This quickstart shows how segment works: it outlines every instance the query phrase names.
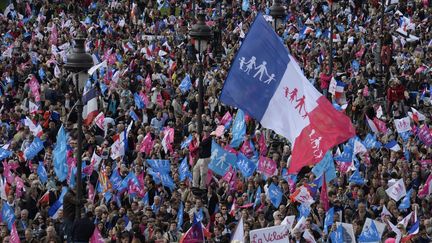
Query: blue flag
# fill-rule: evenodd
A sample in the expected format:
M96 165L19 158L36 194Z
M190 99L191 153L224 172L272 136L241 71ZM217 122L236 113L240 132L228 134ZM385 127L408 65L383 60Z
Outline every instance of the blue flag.
M183 216L184 206L182 202L183 201L180 201L180 205L177 213L177 230L181 229L183 224Z
M261 187L258 187L258 188L255 194L255 199L253 207L255 208L257 205L261 203L261 199L260 196L262 192L261 191Z
M212 141L211 154L211 160L208 167L210 169L215 173L220 176L224 176L229 169L229 166L232 165L233 167L236 166L235 162L237 161L237 157L235 154L228 152L225 150L219 145L214 141Z
M54 171L59 181L62 182L66 179L68 174L67 157L67 144L68 136L62 125L58 132L57 137L57 141L55 147L53 151L53 159Z
M330 234L330 238L332 243L344 243L344 234L342 224L340 224L335 231Z
M129 174L121 181L120 186L116 189L120 192L121 192L128 189L129 183L132 183L139 187L140 187L139 181L138 180L136 176L133 172L129 172Z
M412 225L410 229L408 231L408 235L418 234L417 233L419 232L419 228L420 222L421 221L417 220L414 225Z
M328 183L334 179L336 178L336 170L334 164L333 158L330 151L328 151L320 162L313 167L312 171L317 178L322 176L325 172L326 182Z
M14 209L5 202L3 202L2 211L2 221L6 223L7 223L8 229L11 230L12 228L13 222L14 224L16 217L15 219L15 214Z
M363 185L365 183L364 179L360 174L358 169L354 171L354 172L349 179L349 182L357 185Z
M240 171L245 178L252 176L255 171L257 167L255 163L248 159L245 155L240 152L237 157L237 166Z
M358 72L360 67L360 63L356 60L353 60L352 62L352 66L351 64L353 70L356 72Z
M33 141L28 148L24 151L24 155L27 161L28 160L32 160L38 153L44 149L44 146L42 141L37 137L35 137Z
M178 170L180 179L180 181L183 181L189 178L189 180L192 180L192 175L189 169L188 161L186 156L182 161L180 165Z
M139 109L143 109L145 106L145 104L141 97L140 97L138 93L134 93L134 98L135 106Z
M185 78L182 81L179 86L180 91L184 94L185 93L191 89L192 85L192 84L189 74L186 74Z
M4 149L0 147L0 160L6 159L7 158L11 156L12 156L13 153L11 151L7 150Z
M403 210L407 209L411 207L411 195L413 191L413 189L410 189L402 200L398 208L399 210Z
M399 136L404 140L402 141L407 142L409 138L412 134L411 131L407 131L405 132L399 133Z
M110 180L112 187L113 190L118 190L121 186L123 180L120 175L117 169L114 169L111 176L109 180Z
M38 72L38 74L42 81L46 76L46 74L42 67L41 67Z
M249 10L250 5L249 0L243 0L242 3L242 10L246 12Z
M164 173L168 173L171 171L171 167L170 162L169 160L147 160L147 162L152 169L156 172Z
M378 141L377 142L376 135L374 134L368 133L363 142L363 143L367 149L380 148L381 148L382 144Z
M343 150L342 154L339 155L334 158L336 161L345 162L352 162L354 155L354 147L350 144L348 143L343 146Z
M48 178L48 176L45 168L42 162L39 162L38 168L37 169L37 173L41 182L44 184L47 182Z
M324 231L327 235L328 231L328 227L332 225L333 225L334 217L334 209L333 207L329 209L326 213L326 215L324 221Z
M164 172L160 173L160 179L163 186L168 187L172 192L175 188L176 187L174 182L170 175L167 173L162 173Z
M66 195L67 191L67 187L63 187L62 190L62 191L57 201L49 208L48 213L49 217L51 217L56 214L59 209L60 209L63 204L63 200L65 195Z
M378 230L373 220L372 221L370 227L365 228L361 233L358 239L359 243L366 242L379 242L380 240L380 238Z
M282 200L282 198L283 194L281 189L277 186L272 183L269 187L268 190L270 200L272 204L275 208L278 208Z
M246 133L246 125L245 121L244 112L240 109L238 109L234 122L233 128L232 131L232 135L233 137L231 141L231 147L236 148L244 141L244 137Z

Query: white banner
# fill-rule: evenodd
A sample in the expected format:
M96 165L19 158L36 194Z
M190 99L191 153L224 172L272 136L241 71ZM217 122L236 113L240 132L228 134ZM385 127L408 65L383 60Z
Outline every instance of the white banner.
M278 225L280 226L276 226L259 229L250 231L250 242L253 243L264 243L268 242L277 243L285 243L289 241L289 232L290 226L288 225Z
M398 133L402 133L411 130L410 122L410 118L409 117L405 117L400 119L396 119L394 120L395 126L396 128Z

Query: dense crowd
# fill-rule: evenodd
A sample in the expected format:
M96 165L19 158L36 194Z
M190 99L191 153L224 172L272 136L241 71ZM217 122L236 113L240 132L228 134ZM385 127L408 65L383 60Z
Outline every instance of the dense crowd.
M334 1L333 6L323 0L283 0L287 15L277 32L312 84L332 102L335 108L350 116L360 142L375 136L376 142L347 161L335 161L337 177L327 183L329 204L334 212L334 223L327 226L325 218L329 210L320 199L317 177L311 167L305 167L296 176L285 174L290 162L291 146L286 139L263 127L245 114L247 127L243 142L253 151L248 157L263 156L272 159L277 165L276 174L268 176L258 171L246 178L236 169L230 177L218 175L209 170L213 141L231 153L245 153L243 145L231 148L232 127L238 109L217 102L232 61L257 13L265 13L267 20L272 2L265 0L237 1L233 0L213 1L33 1L13 1L0 17L1 34L0 141L1 146L0 189L2 212L0 239L4 242L17 242L15 231L21 242L89 242L95 231L107 242L178 242L197 220L201 221L206 242L229 242L241 217L244 223L244 242L254 242L248 237L251 230L280 225L286 216L305 216L303 227L290 227L289 242L307 242L303 236L308 231L317 242L331 242L331 233L338 230L336 222L351 223L355 240L361 235L367 218L385 226L380 234L381 242L432 242L431 173L432 166L431 93L431 60L432 54L431 1L388 1L383 13L380 0ZM94 64L103 63L84 83L84 91L97 90L98 116L86 119L83 128L83 201L76 201L76 187L77 113L75 107L78 99L73 74L64 68L66 58L79 34L86 35L85 50L93 56ZM210 43L203 59L204 105L202 134L197 133L198 87L199 68L188 32L196 21L195 15L200 10L206 12L206 22L212 29L221 31L220 46ZM385 191L400 180L408 193L408 199L395 200ZM301 188L307 188L307 194L316 200L305 213L295 196ZM280 203L276 207L267 192L271 185L277 186L284 192ZM394 120L408 118L409 131L399 132ZM348 151L346 143L331 151L335 158ZM81 218L75 218L75 205L81 205ZM329 29L333 29L333 50L330 51ZM12 225L7 211L13 210L15 218ZM419 231L415 234L410 231L418 223ZM216 131L220 124L226 126L223 131ZM42 149L34 151L40 141ZM330 87L335 83L343 90ZM183 84L190 79L191 87Z

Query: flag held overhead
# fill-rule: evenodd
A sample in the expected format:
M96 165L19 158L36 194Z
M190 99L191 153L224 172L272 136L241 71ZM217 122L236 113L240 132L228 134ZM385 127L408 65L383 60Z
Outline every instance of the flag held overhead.
M279 38L260 13L252 25L247 36L235 58L221 94L220 99L223 103L239 108L258 121L265 127L271 129L287 138L293 145L293 150L289 173L296 173L304 166L316 164L323 159L326 151L335 145L343 142L355 135L355 131L348 117L341 113L336 111L328 100L318 92L302 73L300 68L294 59L288 52Z

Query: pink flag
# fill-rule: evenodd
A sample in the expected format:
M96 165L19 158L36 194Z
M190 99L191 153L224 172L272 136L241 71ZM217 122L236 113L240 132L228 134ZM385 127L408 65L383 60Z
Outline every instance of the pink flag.
M104 118L105 120L104 114L105 113L101 112L95 117L94 121L97 126L101 129L104 130Z
M145 93L141 91L139 94L139 95L143 101L145 105L148 105L149 104L149 100L148 97Z
M361 58L363 55L365 51L365 47L362 46L360 50L359 51L355 53L355 55L357 58Z
M34 97L36 102L39 102L40 100L40 91L39 93L40 86L38 81L35 76L36 75L32 75L32 77L29 82L29 88L30 86L31 93Z
M157 105L161 108L165 107L164 106L164 102L161 94L159 92L157 95L157 101L156 99Z
M13 223L11 231L10 240L10 242L15 243L20 243L20 239L18 234L17 231L15 223Z
M387 131L386 123L375 117L373 120L373 121L376 125L379 131L382 133L386 134L388 130Z
M427 146L431 146L432 144L432 136L431 132L426 124L425 124L418 130L418 134L417 134L421 142L422 142Z
M234 171L231 165L230 164L230 168L229 169L222 178L222 180L226 181L226 182L230 183L235 172Z
M220 137L224 134L225 128L223 125L219 125L216 129L215 131L215 135L218 137Z
M265 141L264 134L261 133L258 143L259 145L260 156L261 155L265 156L267 153L267 146Z
M262 173L266 176L269 177L275 175L277 172L277 166L276 162L269 158L262 156L260 156L258 164L258 168L257 170Z
M112 65L115 64L115 63L117 59L116 55L117 54L113 53L109 55L108 58L108 64Z
M327 212L329 209L330 208L328 195L327 190L327 185L325 177L325 173L324 172L323 179L323 183L321 189L320 196L320 200L322 204L325 211Z
M208 170L206 180L206 185L208 186L210 183L213 177L213 172L210 170Z
M88 200L92 202L93 203L95 195L95 191L94 186L90 183L88 183Z
M23 191L22 190L24 187L25 186L24 183L23 179L22 179L18 176L15 177L16 189L16 195L19 199L23 194Z
M50 41L48 42L52 45L57 45L58 33L57 28L55 24L54 23L51 29Z
M148 74L145 80L145 84L147 91L150 91L152 87L152 81L150 75L151 74Z
M25 11L27 16L31 16L32 15L32 11L30 6L28 2L26 4L26 10Z
M147 155L149 155L151 152L153 145L153 141L150 133L147 133L143 140L141 144L140 152L144 152Z
M250 141L247 138L243 143L240 149L240 150L247 158L251 158L253 155L253 149L252 149Z
M228 112L227 111L220 121L220 122L221 125L225 125L231 121L232 119L232 117L230 113Z
M423 198L431 194L432 194L432 174L430 174L425 183L422 189L419 190L418 195L419 198Z
M94 230L93 234L90 239L90 243L103 243L105 242L97 226L96 226Z

